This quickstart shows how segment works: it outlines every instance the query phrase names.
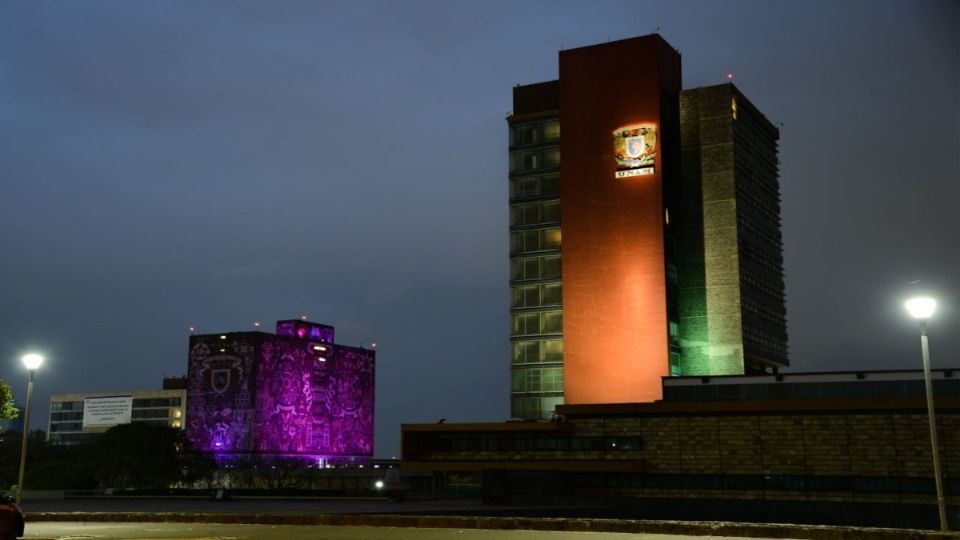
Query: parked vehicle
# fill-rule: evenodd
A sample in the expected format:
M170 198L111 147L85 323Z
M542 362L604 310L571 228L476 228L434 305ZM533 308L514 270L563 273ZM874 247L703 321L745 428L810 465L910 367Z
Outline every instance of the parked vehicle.
M0 540L14 540L24 535L25 520L23 512L16 504L14 498L6 495L0 495Z

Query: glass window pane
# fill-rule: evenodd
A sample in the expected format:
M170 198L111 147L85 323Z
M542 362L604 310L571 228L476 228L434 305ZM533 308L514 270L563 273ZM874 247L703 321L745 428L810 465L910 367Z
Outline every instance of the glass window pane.
M510 235L510 246L511 253L523 252L523 234L520 232L512 232Z
M543 278L556 278L561 276L561 256L547 256L542 258L543 264Z
M543 313L542 330L545 333L557 333L562 332L562 312L556 311L548 312Z
M560 137L560 126L558 120L552 120L554 121L549 121L543 124L542 128L543 134L543 140L548 141L555 140Z
M532 341L528 341L522 342L524 346L525 356L525 360L528 362L537 362L539 357L540 345L539 341L534 340Z
M539 223L540 219L539 210L539 205L535 203L531 204L523 205L523 224L534 224Z
M547 229L543 231L544 235L544 240L543 249L553 249L561 247L561 230L558 228L554 228L552 229Z
M524 345L523 347L524 342L513 342L512 347L512 363L519 363L524 361L524 354L525 350Z
M561 284L547 284L543 286L542 305L560 305L562 299Z
M563 360L563 341L559 339L552 340L546 340L543 342L544 356L544 360L548 362L558 362Z
M560 222L560 201L549 201L542 204L542 221L546 223Z
M510 259L510 279L523 279L523 259Z
M523 307L523 292L521 287L513 287L511 290L511 308Z
M539 260L537 257L529 257L524 259L525 273L525 279L536 279L540 277Z
M524 251L536 251L540 249L540 231L535 230L531 231L524 231L524 243L523 247Z
M532 285L528 286L525 286L523 292L523 302L525 307L535 307L540 305L540 301L539 288L537 285Z
M560 180L559 175L548 175L540 178L540 187L539 194L544 195L559 195L560 191Z
M552 168L560 166L560 151L559 147L543 148L542 155L542 163L540 166L547 168Z

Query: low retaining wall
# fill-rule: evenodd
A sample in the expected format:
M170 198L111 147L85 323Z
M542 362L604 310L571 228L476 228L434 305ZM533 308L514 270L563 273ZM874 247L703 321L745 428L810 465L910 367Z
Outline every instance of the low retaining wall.
M155 522L300 525L397 527L404 528L441 528L507 530L527 530L632 533L774 538L809 540L960 540L960 533L944 533L929 531L898 529L838 527L809 525L676 521L547 518L522 518L455 516L365 515L353 514L242 514L220 513L150 513L146 512L100 513L78 512L34 512L26 514L28 523L43 522Z

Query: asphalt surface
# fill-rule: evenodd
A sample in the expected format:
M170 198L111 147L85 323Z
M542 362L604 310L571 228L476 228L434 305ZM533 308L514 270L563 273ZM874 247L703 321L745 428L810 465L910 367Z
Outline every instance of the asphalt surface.
M424 529L350 526L346 527L330 526L244 525L152 523L97 523L64 522L60 523L39 523L30 525L24 539L87 540L109 539L124 540L247 540L396 540L407 539L430 540L618 540L716 540L733 537L699 536L694 537L673 535L575 532L485 530L469 529Z
M519 512L535 510L538 508L518 506L506 508L484 505L477 500L450 500L395 503L385 499L303 498L237 498L224 501L215 501L208 498L161 497L145 498L102 497L75 499L45 499L23 500L22 509L28 514L38 512L160 512L183 513L209 513L332 514L356 514L481 515L507 511ZM550 507L554 512L563 510Z

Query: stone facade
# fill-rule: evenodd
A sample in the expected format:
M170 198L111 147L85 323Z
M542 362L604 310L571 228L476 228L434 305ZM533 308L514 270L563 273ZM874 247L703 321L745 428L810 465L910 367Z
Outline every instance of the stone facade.
M923 399L907 399L882 403L857 401L812 402L798 401L769 404L769 410L749 410L741 403L703 402L694 411L689 404L657 403L639 407L645 411L626 415L570 415L560 422L508 424L510 431L496 430L505 424L426 426L403 426L403 467L408 470L461 471L506 470L550 470L567 479L561 482L566 495L584 495L905 503L935 503L929 433ZM948 504L960 504L960 398L938 398L938 425Z

